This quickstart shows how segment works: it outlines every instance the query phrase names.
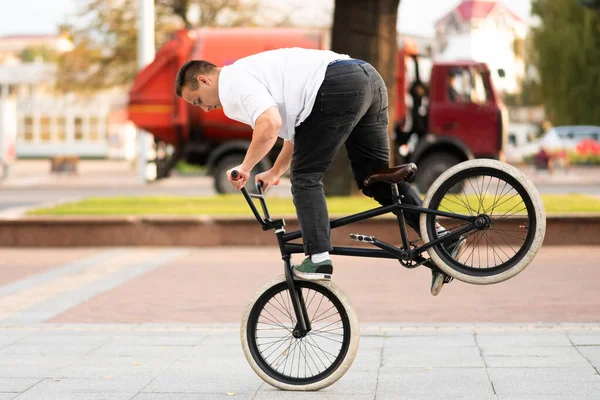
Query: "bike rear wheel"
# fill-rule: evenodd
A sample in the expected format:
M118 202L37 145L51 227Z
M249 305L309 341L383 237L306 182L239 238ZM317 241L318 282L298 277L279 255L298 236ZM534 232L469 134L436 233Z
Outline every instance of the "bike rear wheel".
M295 281L297 291L301 291L312 327L305 337L295 338L292 333L296 325L296 319L285 277L281 276L268 282L257 293L247 308L242 321L241 332L242 347L247 360L257 375L272 386L285 390L319 390L332 384L342 377L352 363L357 353L360 337L358 320L354 309L347 298L335 283L328 281L319 282Z
M541 247L544 238L546 219L543 204L536 188L521 171L505 163L488 159L479 159L461 163L442 174L434 183L428 192L423 206L430 209L470 216L479 217L485 222L483 226L463 234L467 241L461 252L453 257L440 243L427 250L430 257L441 270L448 275L465 282L476 284L493 284L509 279L524 270L530 263ZM469 222L459 219L441 217L431 214L422 214L420 219L422 237L426 243L441 237L436 228L436 223L441 224L449 232L455 231L465 226ZM455 187L461 187L463 191L457 192Z

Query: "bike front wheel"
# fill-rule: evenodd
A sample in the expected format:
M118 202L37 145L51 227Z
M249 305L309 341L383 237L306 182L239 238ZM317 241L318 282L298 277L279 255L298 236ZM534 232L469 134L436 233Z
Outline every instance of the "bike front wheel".
M296 325L296 318L285 276L280 276L268 282L257 292L244 313L241 328L241 337L242 347L246 358L252 368L259 377L274 387L285 390L307 391L323 389L340 379L350 367L357 353L360 337L358 319L355 311L348 299L336 284L330 281L312 282L299 280L295 281L297 291L301 292L311 325L311 330L302 338L294 338L293 331Z
M506 163L489 159L477 159L458 164L441 175L430 188L422 207L478 218L478 226L463 234L466 242L458 254L451 252L440 243L427 250L436 265L446 274L464 282L476 284L493 284L509 279L524 270L531 262L541 247L545 233L546 219L544 207L538 192L534 185L520 170ZM426 243L441 237L443 231L438 231L438 223L449 233L465 227L469 223L462 219L441 217L436 215L423 213L420 220L421 236Z

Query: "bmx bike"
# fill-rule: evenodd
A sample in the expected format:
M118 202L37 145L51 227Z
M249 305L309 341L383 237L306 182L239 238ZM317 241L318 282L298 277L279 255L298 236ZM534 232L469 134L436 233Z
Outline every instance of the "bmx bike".
M507 164L492 159L476 159L455 165L440 176L428 190L422 207L403 204L397 185L415 177L416 165L408 164L385 170L368 178L364 183L389 182L394 203L330 221L331 229L392 212L397 217L402 245L398 247L366 234L351 234L351 239L368 244L375 248L334 246L330 254L359 257L370 257L398 260L406 269L423 266L440 270L452 278L471 284L495 284L514 277L528 266L540 248L544 239L546 220L545 211L537 189L521 171ZM274 387L284 390L319 390L332 384L342 377L352 364L358 350L360 335L357 313L343 291L332 280L312 281L297 279L292 272L291 254L304 252L303 245L289 242L302 238L301 231L285 232L283 219L272 219L259 184L257 194L251 194L243 187L242 192L257 220L264 230L274 230L284 264L284 274L269 281L255 294L244 312L240 332L243 351L251 367L260 378ZM421 239L409 242L404 214L408 211L420 213ZM452 254L443 244L462 236L467 241L460 254ZM254 202L255 198L260 201L262 216ZM232 177L236 180L237 171L232 171Z

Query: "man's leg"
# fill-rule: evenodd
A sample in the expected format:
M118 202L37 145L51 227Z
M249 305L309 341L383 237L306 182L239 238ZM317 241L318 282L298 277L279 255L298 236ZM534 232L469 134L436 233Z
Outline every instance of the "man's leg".
M360 120L346 142L346 148L352 167L353 173L359 187L365 195L373 198L383 205L389 205L393 203L390 184L378 182L365 188L363 182L370 175L378 171L389 167L389 160L390 152L388 130L388 102L387 91L384 81L374 68L369 63L363 66L371 81L373 94L371 103L365 114ZM422 206L422 200L416 191L407 183L403 183L399 185L399 193L404 196L404 202L409 205ZM407 222L420 236L419 212L404 212Z
M319 91L311 114L296 130L291 170L292 193L303 238L305 252L308 256L328 252L332 249L330 237L330 222L322 182L323 176L329 168L336 154L366 110L371 98L366 98L366 87L370 85L362 68L354 64L335 67L329 67L324 81ZM295 273L315 268L309 256L299 268L295 268ZM300 276L309 280L308 275Z
M370 175L389 166L388 109L387 91L383 81L375 69L369 65L365 65L365 69L372 80L374 93L372 102L368 109L346 141L346 148L351 162L354 175L359 187L365 195L375 198L381 205L389 205L393 203L390 184L380 182L364 187L364 180ZM416 191L407 182L399 185L399 193L404 196L404 203L417 206L422 206L422 200ZM435 296L439 293L443 285L449 278L438 270L435 266L431 265L432 271L431 293ZM419 212L405 212L404 214L407 222L420 236ZM461 250L458 243L452 248L452 252Z

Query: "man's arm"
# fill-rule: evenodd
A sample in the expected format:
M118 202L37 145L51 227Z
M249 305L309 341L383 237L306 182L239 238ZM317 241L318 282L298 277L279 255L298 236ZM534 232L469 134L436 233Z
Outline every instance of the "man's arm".
M276 160L272 169L274 173L278 176L283 175L289 168L291 163L294 147L293 142L285 141L281 151Z
M277 107L273 106L264 111L256 120L251 142L241 167L247 171L251 171L269 152L275 145L282 122Z

